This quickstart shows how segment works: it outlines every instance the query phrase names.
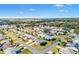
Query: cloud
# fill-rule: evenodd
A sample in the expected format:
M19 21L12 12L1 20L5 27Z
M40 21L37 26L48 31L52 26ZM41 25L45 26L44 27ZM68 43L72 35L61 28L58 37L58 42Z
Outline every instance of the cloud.
M69 6L73 4L65 4Z
M64 12L66 10L60 9L59 12Z
M60 9L59 12L68 12L68 10L62 9Z
M62 4L56 4L53 6L58 7L64 7L64 5Z
M33 8L28 9L31 11L35 11L35 9Z

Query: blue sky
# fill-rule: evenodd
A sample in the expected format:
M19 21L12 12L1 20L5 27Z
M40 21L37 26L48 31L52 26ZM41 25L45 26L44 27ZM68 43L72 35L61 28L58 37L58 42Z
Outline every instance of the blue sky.
M67 18L71 17L71 18L75 17L79 17L79 4L0 4L0 17L38 17L51 18Z

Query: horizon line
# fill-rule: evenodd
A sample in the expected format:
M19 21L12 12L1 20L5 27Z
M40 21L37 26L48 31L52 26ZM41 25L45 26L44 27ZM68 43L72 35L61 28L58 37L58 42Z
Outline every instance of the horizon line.
M0 17L1 18L79 18L79 17Z

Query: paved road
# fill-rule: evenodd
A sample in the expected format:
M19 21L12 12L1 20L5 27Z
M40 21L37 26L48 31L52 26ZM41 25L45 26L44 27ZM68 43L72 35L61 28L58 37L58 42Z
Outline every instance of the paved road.
M22 41L20 40L22 39L15 37L17 36L9 35L11 37L15 39L21 44L23 44L25 48L29 49L29 50L33 52L31 53L38 54L43 54L47 52L53 48L56 47L59 42L57 42L53 44L47 48L42 51L38 51L38 50L30 46Z
M11 37L17 40L19 43L24 45L24 47L28 49L34 53L37 53L38 51L27 44L22 41L20 41L22 40L12 35L8 35Z
M57 46L59 42L57 42L53 44L47 48L42 51L34 52L36 54L45 54L46 53L53 48Z
M18 32L20 32L16 34L23 36L21 37L25 36L28 37L29 36L31 38L33 39L31 40L38 41L40 40L35 37L29 34L26 34L26 35L22 32L19 31ZM17 31L14 30L12 30L15 34ZM18 34L20 33L21 33L22 34Z
M42 53L48 52L48 51L57 46L59 42L57 42L53 44L47 48L42 51Z

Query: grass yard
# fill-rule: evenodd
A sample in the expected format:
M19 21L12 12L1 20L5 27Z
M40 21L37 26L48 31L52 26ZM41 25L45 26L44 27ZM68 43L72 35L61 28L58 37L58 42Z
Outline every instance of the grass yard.
M46 42L49 43L45 46L42 46L33 44L32 47L40 51L41 51L47 48L52 45L52 42L48 41Z
M25 54L32 54L32 52L31 51L27 49L22 49L24 50L20 53Z
M53 48L52 48L51 52L52 50L52 53L58 54L59 52L57 47Z
M0 51L0 54L4 54L4 52L2 51Z
M47 41L46 39L42 38L39 40L45 40L48 44L46 46L42 46L33 44L32 47L37 49L37 50L41 51L47 48L53 44L59 41L61 39L57 38L55 39L57 40L51 41Z

